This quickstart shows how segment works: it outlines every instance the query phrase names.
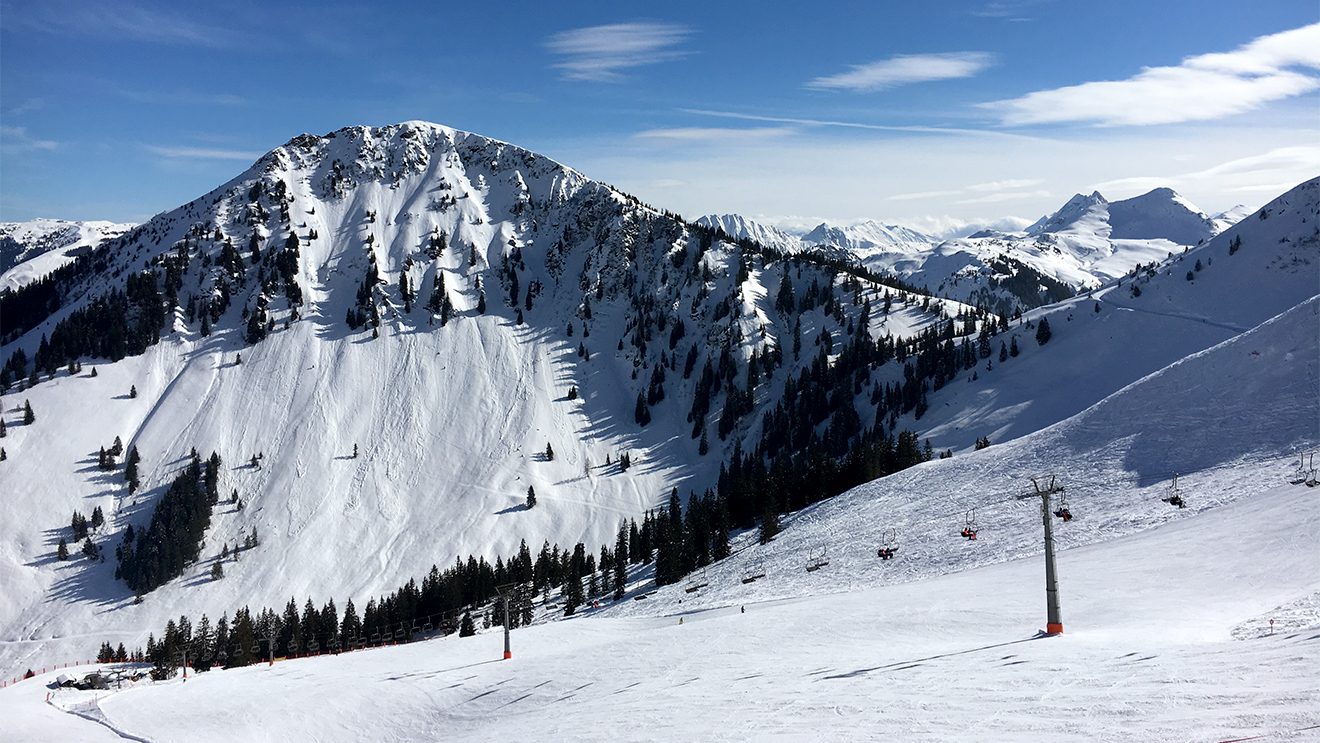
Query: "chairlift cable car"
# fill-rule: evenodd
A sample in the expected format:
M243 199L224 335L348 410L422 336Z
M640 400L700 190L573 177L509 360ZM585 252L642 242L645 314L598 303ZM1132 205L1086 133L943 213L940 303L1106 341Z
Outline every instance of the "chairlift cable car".
M963 538L974 542L977 538L978 530L976 524L976 509L972 508L967 511L965 517L965 525L960 534Z
M887 561L893 558L897 550L896 529L889 529L882 533L882 545L877 549L877 554L883 561Z

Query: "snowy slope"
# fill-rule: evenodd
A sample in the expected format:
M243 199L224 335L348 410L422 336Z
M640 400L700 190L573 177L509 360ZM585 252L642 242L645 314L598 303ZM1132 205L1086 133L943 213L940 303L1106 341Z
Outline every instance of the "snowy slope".
M0 692L0 707L20 734L97 740L96 717L125 736L271 740L294 733L324 740L351 739L366 728L400 740L427 739L438 728L458 739L501 739L528 735L619 740L692 737L872 739L876 733L933 741L973 728L987 740L1199 739L1289 733L1320 723L1311 644L1320 628L1320 581L1312 569L1279 570L1279 555L1295 566L1320 564L1320 546L1310 536L1320 525L1320 503L1310 488L1287 484L1291 461L1278 455L1320 447L1315 390L1320 381L1316 337L1320 298L1313 299L1233 339L1133 383L1076 416L1023 439L905 470L789 517L783 533L767 547L749 546L697 576L708 586L689 594L687 581L611 608L514 632L514 661L499 663L499 633L228 671L111 694L57 693L53 708L83 715L62 717L43 704L40 678ZM1056 526L1065 635L1033 642L1042 620L1039 505L1015 501L1028 474L1058 473L1076 520ZM1160 502L1175 470L1189 507L1180 511ZM887 564L873 554L891 528L900 553ZM971 506L981 533L974 544L956 536ZM814 573L802 569L809 555L823 550L831 562ZM1041 673L1070 680L1041 696ZM239 722L229 720L235 704L251 711ZM766 576L748 585L740 580L752 568ZM327 687L341 703L317 706ZM727 724L731 705L742 711L736 725Z
M127 232L134 225L113 223L106 221L70 221L55 219L40 219L24 222L0 222L0 291L21 286L52 271L70 261L77 255L106 240Z
M1320 271L1320 179L1312 179L1277 198L1253 216L1201 246L1161 262L1085 296L1027 314L1025 324L1047 316L1054 332L1047 351L1036 345L1033 328L1024 324L1014 328L1023 355L1000 363L996 354L982 364L976 381L947 386L931 402L931 410L917 424L925 434L954 446L970 446L976 437L987 436L994 442L1014 438L1067 418L1133 380L1244 331L1320 293L1317 276ZM1230 246L1240 237L1242 248L1230 255ZM1188 270L1194 273L1194 281L1185 280ZM1203 270L1193 270L1199 260Z
M1014 496L1032 489L1027 477L1056 474L1078 519L1055 528L1057 543L1064 549L1118 538L1171 521L1180 521L1242 499L1247 510L1258 493L1286 483L1295 471L1297 453L1320 448L1320 404L1313 393L1320 384L1320 343L1314 331L1320 321L1320 297L1316 297L1241 335L1176 362L1126 386L1065 420L1026 436L920 465L875 481L786 518L784 533L766 547L753 544L709 569L705 577L720 590L687 595L683 585L663 588L645 603L619 606L612 614L652 613L659 607L682 609L854 590L878 584L905 582L1039 553L1039 502L1023 505ZM888 564L875 558L875 551L893 529L900 559ZM1176 472L1188 509L1180 510L1161 502ZM829 569L807 574L802 568L811 554L825 548L831 561ZM980 533L974 545L957 536L971 508ZM754 566L768 576L749 585L738 580ZM1310 574L1305 580L1320 590L1320 579Z
M745 282L737 284L739 253L626 196L552 161L505 143L431 124L411 123L295 138L219 189L131 231L107 250L105 268L70 285L65 306L1 350L4 359L20 347L32 356L56 322L113 285L114 278L170 262L180 272L179 302L157 344L112 364L87 358L84 370L13 389L0 400L9 428L0 491L29 494L0 502L0 668L8 670L80 653L93 628L133 645L174 615L251 603L283 604L291 593L362 600L466 555L508 556L521 542L603 545L625 517L639 517L670 493L708 487L736 442L757 440L759 413L777 402L788 376L813 363L811 351L764 375L751 415L725 440L714 435L724 398L717 396L705 421L712 451L701 457L688 413L700 371L727 344L738 363L787 340L798 318L808 344L824 329L836 334L861 311L843 291L838 318L817 308L780 314L772 290L789 269L799 283L842 281L814 267L750 261ZM237 490L246 508L217 507L199 563L140 603L114 578L113 549L130 524L140 529L193 448L224 457L220 492ZM53 553L75 510L87 514L102 507L109 524L97 538L109 556L104 564L56 561ZM911 302L875 323L882 332L907 336L965 308L951 302ZM142 490L130 496L119 472L100 472L95 456L117 436L142 452ZM288 301L271 262L290 229L300 238L294 266L303 304ZM345 319L373 262L381 280L367 292L381 316L380 328L349 329ZM224 581L208 580L211 560L256 527L264 545L227 567ZM645 428L634 422L635 403L664 359L670 376ZM422 307L441 273L457 314L445 327ZM248 318L262 311L269 318L269 336L254 345L243 340ZM206 336L189 305L213 306L229 295ZM522 289L511 307L506 266L516 267ZM398 284L405 273L418 293L410 312ZM246 268L220 267L229 242ZM680 379L687 350L697 353L692 379ZM37 412L33 426L18 425L24 400ZM263 258L253 263L246 246L254 233ZM448 235L448 248L427 252L435 234ZM535 487L539 506L523 508L528 487ZM624 474L616 462L625 451L634 465ZM670 331L679 320L687 332L678 342ZM862 300L878 300L878 287L867 286ZM530 310L524 292L538 285ZM482 290L489 309L476 311Z

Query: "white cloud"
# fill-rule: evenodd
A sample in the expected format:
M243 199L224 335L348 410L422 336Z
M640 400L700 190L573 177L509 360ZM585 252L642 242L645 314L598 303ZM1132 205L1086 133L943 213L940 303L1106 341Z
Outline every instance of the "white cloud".
M813 79L807 83L807 87L825 90L846 90L856 92L872 92L906 84L969 77L978 73L992 64L994 60L993 55L983 52L952 52L932 54L901 55L862 65L855 65L845 72Z
M183 146L146 145L145 148L152 153L167 159L176 160L197 159L216 160L231 160L253 162L259 157L261 153L227 149Z
M633 136L641 139L695 142L722 142L756 140L781 137L793 134L796 130L789 127L729 128L710 127L654 128L640 132Z
M675 59L686 56L687 52L675 48L690 34L689 29L678 24L635 22L586 27L558 33L547 40L546 45L550 51L564 58L553 66L563 71L563 77L570 80L615 82L623 79L622 70Z
M1320 146L1302 145L1276 148L1262 153L1232 159L1199 170L1159 176L1132 176L1102 181L1087 188L1107 194L1134 195L1162 186L1172 187L1180 191L1189 192L1221 188L1229 192L1271 192L1276 195L1301 182L1320 174Z
M57 142L36 137L28 133L25 127L5 126L0 126L0 150L9 154L37 151L49 151L54 150L59 146Z
M1071 122L1088 122L1106 126L1163 124L1216 119L1256 109L1271 102L1308 93L1320 87L1315 71L1320 68L1320 23L1257 38L1232 52L1204 54L1186 58L1177 66L1148 67L1127 80L1099 81L1035 92L1017 98L981 104L986 108L998 112L1004 124L1014 126Z
M1041 179L1007 179L973 184L966 187L968 191L981 192L998 192L1007 190L1027 188L1041 183Z
M959 200L958 204L987 204L1049 198L1051 194L1049 190L1040 189L1031 191L1007 191L995 193L990 193Z
M236 94L224 93L199 92L187 90L149 90L117 89L118 93L127 99L141 103L160 105L236 106L248 104L247 99Z
M132 39L142 41L185 44L199 46L217 47L225 45L229 40L227 32L191 21L183 17L130 2L101 3L61 0L54 0L35 4L15 23L43 32Z
M752 114L705 109L683 108L680 112L703 116L741 120L791 124L809 127L832 127L870 131L927 134L952 134L1022 140L1036 140L1041 138L1026 135L989 129L973 129L916 125L888 125L836 120L809 118Z
M914 217L945 214L969 222L1006 214L1035 217L1056 210L1069 194L1092 191L1091 184L1142 175L1154 179L1144 188L1121 193L1101 188L1108 198L1126 198L1159 186L1172 186L1208 213L1246 202L1255 206L1287 188L1264 189L1265 185L1296 184L1320 173L1313 125L1303 121L1294 126L1204 126L1175 131L1156 128L1081 131L1065 140L1001 140L989 148L983 138L966 135L936 135L917 137L862 136L846 138L806 127L788 139L752 139L725 146L639 147L636 137L574 140L547 148L558 159L658 206L693 216L710 213L799 215L808 220L827 216L833 221L864 215L887 222L907 223ZM966 204L958 201L996 193L1013 193L1017 200ZM973 190L968 186L1007 182L1001 191ZM948 191L959 192L893 200L889 196ZM1163 176L1208 172L1184 183ZM665 179L684 181L684 188L658 188ZM1030 187L1010 182L1040 180ZM1257 186L1263 190L1240 192L1235 189Z
M963 192L958 189L951 190L939 190L915 192L903 193L893 195L886 197L887 200L898 201L921 200L957 195Z

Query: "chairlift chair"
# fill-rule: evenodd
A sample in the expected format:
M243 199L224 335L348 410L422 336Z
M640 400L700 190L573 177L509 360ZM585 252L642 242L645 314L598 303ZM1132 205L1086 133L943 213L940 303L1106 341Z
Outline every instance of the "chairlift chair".
M975 509L971 509L966 512L966 517L965 525L960 534L963 538L974 542L977 538L978 530L976 524L976 520Z
M1181 509L1186 507L1186 504L1180 493L1178 482L1178 475L1175 473L1168 489L1168 495L1160 500Z
M892 560L897 550L896 539L896 530L890 529L885 532L882 536L882 544L877 551L877 556L884 561Z
M1060 501L1059 507L1052 513L1066 523L1074 519L1065 496Z
M757 580L765 577L765 572L759 562L748 567L741 580L742 584L750 584Z
M709 585L706 575L706 569L702 568L700 575L687 583L685 587L685 593L691 594L704 588Z
M814 572L824 567L829 565L829 560L827 556L827 547L822 547L818 553L813 553L809 556L805 567L808 572Z

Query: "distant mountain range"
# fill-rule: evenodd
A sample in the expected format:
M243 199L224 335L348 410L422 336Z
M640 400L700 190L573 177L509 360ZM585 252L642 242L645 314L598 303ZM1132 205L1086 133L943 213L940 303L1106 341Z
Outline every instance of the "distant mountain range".
M745 238L788 253L809 250L854 260L871 269L890 273L939 295L1009 313L1038 306L1099 286L1131 271L1135 266L1160 259L1189 246L1199 245L1241 219L1249 211L1241 206L1211 217L1172 189L1160 187L1137 197L1111 202L1098 192L1075 195L1054 213L1043 216L1023 231L982 229L962 237L943 239L909 227L866 219L842 226L825 222L802 234L793 234L734 214L704 216L696 221L722 230L734 239Z

